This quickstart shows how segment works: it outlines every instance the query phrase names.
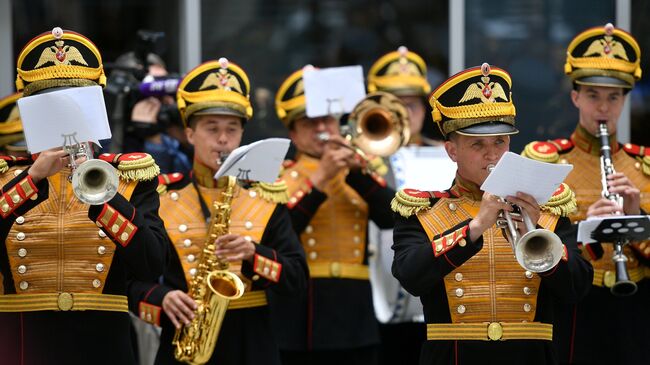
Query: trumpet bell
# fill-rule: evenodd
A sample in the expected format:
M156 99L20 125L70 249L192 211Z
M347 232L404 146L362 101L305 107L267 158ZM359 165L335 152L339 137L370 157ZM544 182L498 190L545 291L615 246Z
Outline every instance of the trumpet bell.
M527 232L517 241L515 249L515 255L518 262L522 267L529 271L537 273L548 271L557 265L561 259L564 252L563 245L560 238L554 233L545 229L535 229Z
M102 160L95 159L91 159L78 166L72 173L72 181L73 191L77 198L84 203L91 205L100 205L106 203L116 195L119 182L119 179L114 167L110 164Z
M355 132L354 144L365 153L385 157L393 154L401 147L407 144L410 138L409 115L407 109L397 97L385 92L375 92L367 95L354 109L349 116L349 123Z

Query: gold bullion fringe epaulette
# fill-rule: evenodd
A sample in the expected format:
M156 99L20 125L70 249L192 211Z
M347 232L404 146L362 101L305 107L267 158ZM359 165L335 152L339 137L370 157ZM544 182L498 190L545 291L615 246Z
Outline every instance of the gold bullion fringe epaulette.
M650 176L650 152L647 147L633 144L629 143L625 143L623 147L624 151L641 163L642 170L645 175Z
M540 207L542 211L559 216L566 217L570 214L574 213L577 209L577 202L575 197L575 193L571 190L567 184L561 183L558 187L549 201Z
M549 142L541 141L535 141L526 145L524 149L521 154L523 156L535 160L550 163L556 163L560 158L560 156L557 147L553 144Z
M144 153L128 153L126 154L101 154L99 158L114 165L117 168L118 176L125 181L148 181L157 177L160 173L160 169L150 154Z
M10 168L14 166L25 165L31 164L33 162L31 158L22 157L8 156L0 156L0 174L7 172Z
M260 182L254 183L250 189L258 193L261 198L270 202L278 204L285 204L289 201L288 190L287 186L284 180L279 180L273 183L268 183Z
M395 212L406 218L407 218L423 210L429 209L431 205L430 199L431 195L429 192L425 192L413 189L402 189L397 192L391 203L391 209Z

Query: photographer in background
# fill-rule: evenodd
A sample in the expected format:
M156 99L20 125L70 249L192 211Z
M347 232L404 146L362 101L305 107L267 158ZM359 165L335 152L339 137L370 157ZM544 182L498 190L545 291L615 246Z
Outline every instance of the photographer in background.
M125 151L144 151L152 155L161 169L161 173L178 172L186 173L191 169L192 149L186 140L174 98L179 79L178 75L171 75L167 72L165 64L159 54L163 52L164 33L144 31L139 31L136 50L120 56L110 67L112 71L109 77L106 96L114 139L118 140L117 146L111 146L111 150L118 149Z

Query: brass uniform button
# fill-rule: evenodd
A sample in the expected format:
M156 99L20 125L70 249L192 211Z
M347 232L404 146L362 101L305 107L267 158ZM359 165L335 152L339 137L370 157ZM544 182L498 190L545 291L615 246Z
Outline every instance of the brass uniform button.
M250 192L249 190L249 195L251 198L255 198L257 195L257 193L256 192L251 190Z
M127 241L129 238L129 234L125 232L123 232L120 237L122 241Z
M96 271L99 272L103 272L105 268L104 265L105 264L99 263L97 264L96 265Z
M19 265L17 268L17 272L20 274L24 274L27 270L26 266L24 265Z
M640 162L635 162L634 167L636 168L634 169L640 170L641 166Z
M192 276L192 277L196 275L197 271L197 269L195 268L191 268L189 271L190 276Z
M16 218L16 223L20 225L21 225L25 222L25 218L22 216L20 216Z
M191 254L187 256L187 261L191 263L195 261L196 257L192 254Z
M313 227L311 225L307 225L305 229L305 233L310 234L313 232Z
M526 303L523 306L523 310L526 312L530 312L532 308L532 306L530 304Z
M357 231L360 229L360 225L358 224L354 224L353 227L354 230Z
M455 277L455 280L459 282L463 280L463 274L459 272L460 273L456 273L454 277Z
M101 285L101 281L98 279L94 279L92 282L92 286L95 288L99 288Z
M24 248L20 248L18 251L18 256L22 258L26 256L27 254L27 250Z
M14 203L18 203L21 199L19 195L15 194L14 195L13 194L11 198L13 202Z
M16 239L19 241L23 241L26 237L25 233L21 232L18 232L16 236Z
M188 229L187 225L185 224L181 224L180 226L179 224L178 230L183 233L187 231Z
M448 207L451 211L455 211L457 208L456 204L454 203L450 203L449 202Z
M313 238L309 238L307 241L308 246L313 247L316 243L315 239Z
M114 233L117 233L119 231L120 227L120 226L116 224L111 227L111 231Z
M23 171L23 170L18 169L14 171L14 176L16 176L20 175Z
M532 279L533 278L533 274L532 272L527 270L526 272L525 270L525 277L529 279Z
M173 192L170 194L170 198L174 201L177 201L179 198L179 194L177 192Z
M250 230L253 228L253 223L250 221L246 221L244 225L245 227L245 229Z
M10 206L9 205L5 203L6 204L3 204L1 208L2 210L2 212L8 212L10 208Z
M466 307L462 304L457 307L457 312L460 314L464 314L466 311Z
M529 287L525 287L524 286L523 291L525 295L530 295L532 291L531 290Z
M290 175L293 179L297 179L299 175L297 171L292 171L291 170Z
M318 255L317 252L310 252L309 256L311 260L316 260Z
M353 237L353 241L355 244L359 244L360 242L360 237L356 236Z
M455 295L458 297L462 297L464 294L464 290L461 288L457 288L455 291Z
M361 253L359 249L355 249L353 252L354 257L358 257L362 254Z
M29 283L25 281L21 281L19 284L20 289L23 290L27 290L29 286Z
M258 281L260 278L260 276L256 274L252 276L252 280L254 281Z
M187 248L188 247L190 247L192 243L190 239L185 239L183 242L183 246Z
M106 238L107 236L101 228L98 232L98 236L102 238Z
M106 251L106 248L107 247L99 245L97 249L97 253L100 255L104 255Z
M465 247L466 245L466 240L463 238L458 241L458 245L461 247Z

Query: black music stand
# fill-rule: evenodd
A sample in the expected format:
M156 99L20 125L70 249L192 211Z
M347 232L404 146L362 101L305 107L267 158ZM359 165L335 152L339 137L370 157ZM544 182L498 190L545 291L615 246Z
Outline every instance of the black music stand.
M623 216L619 217L608 217L602 220L598 225L591 233L591 238L601 242L612 242L614 245L614 254L612 258L616 267L616 278L611 288L613 294L619 296L629 296L635 294L638 288L635 282L630 280L626 267L628 259L623 252L623 246L633 241L645 240L650 238L650 220L648 216Z

